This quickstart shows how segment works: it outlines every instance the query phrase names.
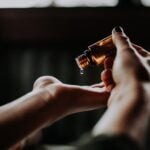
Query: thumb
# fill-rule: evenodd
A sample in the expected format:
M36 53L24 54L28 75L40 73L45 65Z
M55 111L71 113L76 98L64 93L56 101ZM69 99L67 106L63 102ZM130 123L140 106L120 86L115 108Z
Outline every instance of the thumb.
M123 51L123 53L128 52L133 53L133 47L130 40L126 34L125 34L123 29L121 28L123 27L118 26L120 27L115 27L112 32L112 37L115 47L116 45L117 50L117 54L120 54L118 55L122 54Z
M113 75L115 82L120 81L122 77L123 78L127 78L127 76L129 76L131 77L135 75L136 69L138 65L138 61L136 56L134 52L134 48L131 43L130 40L127 35L126 35L121 27L117 27L113 29L112 34L112 38L115 46L117 50L117 52L113 67Z

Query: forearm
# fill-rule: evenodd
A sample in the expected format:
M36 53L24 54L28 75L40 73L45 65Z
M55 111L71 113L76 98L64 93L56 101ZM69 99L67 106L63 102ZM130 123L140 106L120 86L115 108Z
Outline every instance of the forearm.
M39 91L34 91L24 96L13 102L8 104L1 107L0 108L0 144L1 148L2 148L13 145L31 133L36 130L38 130L44 127L49 123L53 123L55 121L61 116L59 111L59 115L56 110L53 109L57 107L55 106L54 108L55 103L53 103L53 99L51 97L51 101L47 101L47 100L50 95L46 92L43 90Z

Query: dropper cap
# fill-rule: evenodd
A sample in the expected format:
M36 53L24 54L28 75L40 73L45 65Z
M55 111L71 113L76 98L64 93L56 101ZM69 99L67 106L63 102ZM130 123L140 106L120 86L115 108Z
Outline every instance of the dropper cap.
M79 56L75 59L77 64L80 69L80 70L84 70L86 68L90 65L90 61L88 57L87 58L86 54L83 54Z

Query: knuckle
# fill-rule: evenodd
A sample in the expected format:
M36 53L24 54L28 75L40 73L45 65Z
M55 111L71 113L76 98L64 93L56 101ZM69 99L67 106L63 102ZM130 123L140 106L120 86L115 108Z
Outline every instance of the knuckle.
M121 35L120 38L121 40L128 41L129 39L129 37L125 35Z
M117 40L128 41L129 39L129 37L124 34L116 33L116 36L114 38Z
M116 39L115 39L119 48L124 49L132 48L132 45L130 41L129 37L123 34L120 35L120 33L117 37L116 35Z
M121 36L120 39L123 44L124 45L125 45L129 47L131 47L130 41L128 37L126 36Z
M125 54L129 54L127 55L133 54L134 54L134 53L133 49L129 46L128 45L124 45L122 48L122 53Z

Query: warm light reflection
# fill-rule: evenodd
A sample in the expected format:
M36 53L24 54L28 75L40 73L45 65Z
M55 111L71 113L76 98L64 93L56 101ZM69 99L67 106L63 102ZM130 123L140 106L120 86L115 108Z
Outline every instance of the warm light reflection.
M150 0L141 0L141 3L145 6L150 6Z
M117 5L118 4L118 0L0 0L0 8L21 8L38 7L46 7L50 6L61 7L78 7L82 6L93 7L104 6L108 6L112 7Z

